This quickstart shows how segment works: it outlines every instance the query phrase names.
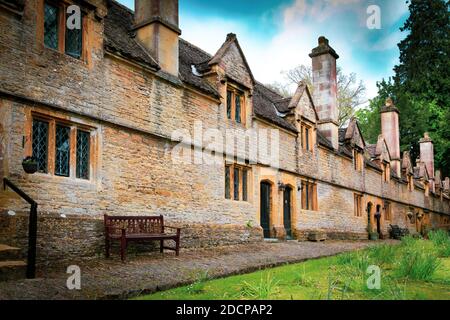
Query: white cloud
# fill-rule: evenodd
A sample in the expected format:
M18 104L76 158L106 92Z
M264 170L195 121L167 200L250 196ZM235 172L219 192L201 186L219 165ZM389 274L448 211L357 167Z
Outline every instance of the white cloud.
M236 33L253 73L258 80L264 83L268 83L284 80L281 71L288 70L301 64L310 65L311 61L308 55L313 47L317 46L317 38L322 35L327 37L340 56L338 63L346 73L354 72L361 79L365 82L367 89L367 98L373 98L377 93L376 82L391 75L394 63L381 66L378 70L374 72L372 66L367 66L365 61L358 60L355 55L355 48L380 52L393 49L402 37L400 32L394 33L372 44L367 37L367 30L365 26L365 16L367 1L357 0L322 0L318 1L304 0L295 0L291 5L280 8L279 15L275 15L279 20L279 32L270 38L255 36L254 32L251 27L241 23L219 18L205 19L200 20L192 17L182 17L181 24L184 38L212 54L216 52L225 39L227 33L232 32ZM403 14L390 14L389 21L404 15L404 6L395 5ZM346 17L353 20L345 22ZM352 26L353 21L359 25ZM388 60L393 60L389 55ZM342 25L342 28L336 27Z

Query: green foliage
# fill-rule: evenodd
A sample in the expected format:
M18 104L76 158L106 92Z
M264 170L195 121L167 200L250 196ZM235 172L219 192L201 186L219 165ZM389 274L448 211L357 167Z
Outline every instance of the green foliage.
M379 265L385 265L392 264L395 260L397 256L398 252L397 248L391 245L385 244L381 245L374 246L368 249L368 252L370 259Z
M403 300L408 299L450 299L450 258L437 258L436 243L441 249L445 241L443 236L433 234L430 241L411 237L404 237L400 245L388 245L372 246L364 250L345 253L337 256L308 261L298 264L288 265L252 273L205 281L209 277L204 273L199 272L194 285L177 288L143 297L143 299L201 299L281 299L285 300L322 299L338 300L345 299ZM367 269L369 265L379 266L381 270L381 289L369 289L367 282L368 278Z
M442 230L439 230L435 231L430 231L428 235L429 238L433 243L439 257L450 257L450 237L448 233Z
M427 280L431 279L433 275L439 267L440 263L438 257L434 251L424 245L425 241L408 236L402 239L402 246L403 248L401 257L397 267L397 276L417 280Z
M243 282L241 288L240 292L242 297L247 298L262 300L266 300L271 298L271 296L275 294L279 290L278 286L280 282L275 280L270 272L265 275L261 275L260 281L254 284L246 281Z
M206 271L202 271L204 272L199 272L194 276L196 277L195 282L187 286L186 285L186 290L188 293L193 295L203 293L205 289L206 283L210 278L208 272Z
M371 100L368 109L359 110L356 115L360 123L362 131L367 142L376 144L377 136L381 133L379 112L387 97L391 96L400 112L400 137L401 151L410 151L413 163L419 155L419 141L425 132L429 132L434 142L435 154L435 167L442 169L442 176L450 176L450 131L448 127L450 120L450 78L448 70L450 70L450 2L443 0L410 0L409 5L410 15L401 30L408 33L405 39L399 43L400 55L400 64L394 68L395 73L394 81L384 79L378 83L378 96Z

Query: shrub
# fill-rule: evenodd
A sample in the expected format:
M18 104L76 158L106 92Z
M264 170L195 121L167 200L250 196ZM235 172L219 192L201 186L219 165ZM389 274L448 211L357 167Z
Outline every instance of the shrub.
M400 259L397 271L399 276L408 278L416 280L428 280L432 277L434 273L438 268L440 264L438 258L435 253L425 251L423 247L415 248L416 247L411 247L404 251Z
M446 232L442 230L438 230L436 231L430 231L428 234L429 239L432 241L435 246L439 246L447 244L450 239L447 233L448 232Z
M378 265L387 264L391 264L395 260L397 252L397 248L391 245L383 244L384 245L379 245L371 247L368 249L368 253L370 257L374 262L374 264Z
M266 276L262 275L260 280L258 283L254 284L244 281L241 288L241 296L244 297L253 298L251 299L267 300L274 294L278 291L278 286L279 282L272 277L271 273L267 273Z
M432 242L439 257L450 257L450 238L446 231L440 230L436 230L438 231L431 231L429 234L429 238L431 242Z

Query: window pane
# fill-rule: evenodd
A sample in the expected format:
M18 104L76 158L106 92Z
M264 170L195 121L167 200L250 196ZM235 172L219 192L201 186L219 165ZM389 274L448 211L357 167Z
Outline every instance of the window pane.
M236 95L235 98L235 120L237 123L241 123L241 97L240 95Z
M227 91L227 118L230 119L231 119L232 102L232 93L231 91Z
M44 42L45 46L54 49L58 49L58 8L49 4L45 3L44 12Z
M309 128L305 128L305 136L306 150L310 150L310 145L309 140L310 142L309 138L310 140L309 133Z
M231 199L230 186L230 167L226 166L225 169L225 198L227 199Z
M79 58L81 57L82 47L82 24L80 24L80 28L79 29L75 28L76 29L70 30L66 24L65 41L65 53L75 58Z
M309 210L309 205L310 207L309 203L310 201L309 196L310 198L309 193L309 184L305 183L305 204L306 202L305 209L308 210Z
M235 168L234 171L234 200L239 200L239 169Z
M248 170L243 170L242 175L243 175L242 179L243 187L242 185L243 195L243 201L248 201L248 191L247 186Z
M70 148L70 128L65 126L57 125L56 127L55 150L55 175L69 177L69 170Z
M76 175L77 178L85 179L89 179L89 168L90 146L90 134L91 133L79 130L77 132L77 152Z
M32 153L34 157L38 163L38 171L41 172L47 173L48 146L48 132L49 124L46 122L38 120L33 120L32 137Z

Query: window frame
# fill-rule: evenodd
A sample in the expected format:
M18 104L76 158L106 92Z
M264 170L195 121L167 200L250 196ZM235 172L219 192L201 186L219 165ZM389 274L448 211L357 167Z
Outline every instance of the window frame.
M362 204L363 196L360 194L356 194L355 192L354 197L354 213L355 217L361 217L364 215L362 214L363 208Z
M359 149L355 149L353 150L354 164L354 169L359 172L362 172L364 165L363 153L358 150Z
M225 164L224 179L225 179L224 183L225 189L224 195L226 200L241 202L250 202L250 193L251 187L249 184L251 180L251 168L247 166L235 164ZM236 169L238 172L238 183L237 198L236 195L236 185L235 176ZM244 174L246 177L246 185L244 188ZM227 171L229 175L227 180ZM227 191L227 185L229 189Z
M96 151L95 150L95 137L96 127L78 123L54 116L31 112L27 124L26 132L28 132L29 138L26 139L25 152L25 156L33 156L33 126L34 120L42 121L48 123L47 142L47 168L46 172L37 172L38 175L50 176L62 179L75 179L79 181L85 181L90 182L94 181L96 171L95 164ZM69 128L69 174L66 176L56 174L56 126L59 125ZM89 133L89 137L88 178L77 178L77 132L79 131Z
M312 126L302 122L301 127L301 140L302 150L312 152L314 151L313 137L313 133L314 131Z
M236 124L246 126L246 111L245 104L246 106L245 100L246 102L245 95L245 91L238 88L230 84L227 84L226 105L226 117L227 121L230 121ZM236 118L236 103L238 96L240 104L239 105L240 109L239 115L240 121L238 122Z
M391 203L387 201L384 204L384 217L385 221L392 221L392 212Z
M67 19L67 7L75 3L71 1L41 0L41 8L40 17L38 17L38 24L40 24L40 37L44 48L50 50L56 51L77 60L84 61L86 60L86 31L87 27L86 18L86 13L84 9L80 6L81 16L81 47L80 58L66 52L66 35L67 27L66 23ZM45 37L45 5L47 4L58 8L58 17L57 38L58 44L56 49L46 46L44 41Z
M301 191L302 191L301 195L302 197L301 202L301 206L302 210L313 211L318 211L317 185L317 183L311 182L305 180L301 182Z

